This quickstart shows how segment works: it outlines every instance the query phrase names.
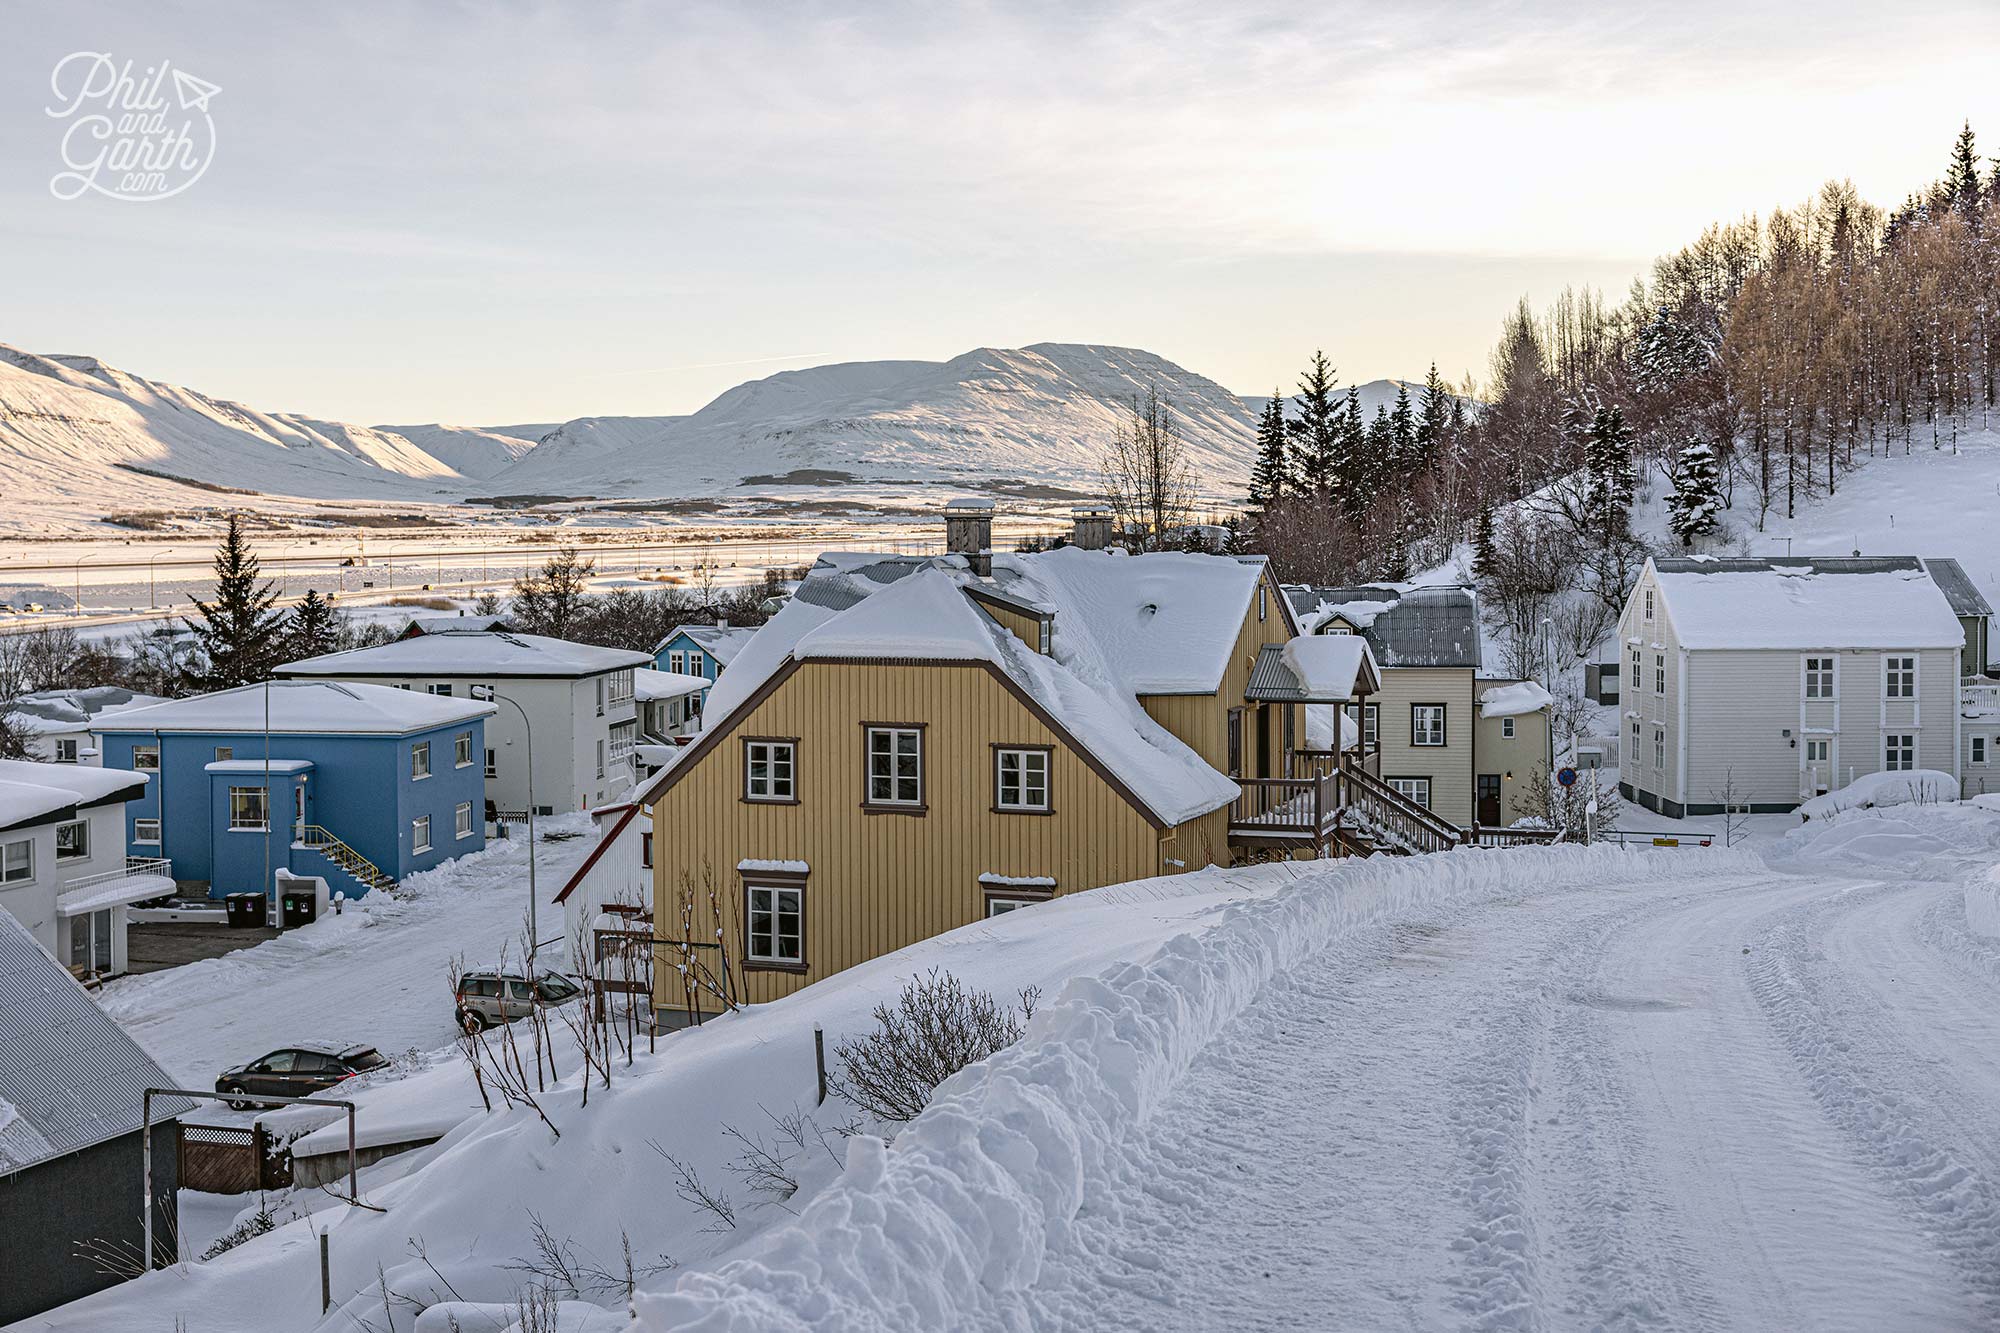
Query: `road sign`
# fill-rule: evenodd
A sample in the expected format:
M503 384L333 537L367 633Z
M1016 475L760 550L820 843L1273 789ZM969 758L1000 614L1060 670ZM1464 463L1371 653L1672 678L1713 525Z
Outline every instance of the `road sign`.
M1558 771L1556 779L1560 785L1566 788L1574 785L1578 779L1578 773L1574 768L1566 766Z

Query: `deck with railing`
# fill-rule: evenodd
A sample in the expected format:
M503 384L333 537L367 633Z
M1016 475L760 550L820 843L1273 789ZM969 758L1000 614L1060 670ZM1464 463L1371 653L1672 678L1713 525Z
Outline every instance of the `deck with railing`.
M1972 717L2000 715L2000 682L1983 677L1970 677L1962 680L1960 687L1961 715Z
M1228 832L1232 843L1258 850L1309 850L1316 855L1378 850L1417 855L1466 847L1494 848L1552 843L1561 837L1559 830L1477 827L1464 830L1400 792L1365 769L1340 767L1333 752L1298 752L1294 766L1303 775L1287 778L1239 778L1239 796L1230 809Z

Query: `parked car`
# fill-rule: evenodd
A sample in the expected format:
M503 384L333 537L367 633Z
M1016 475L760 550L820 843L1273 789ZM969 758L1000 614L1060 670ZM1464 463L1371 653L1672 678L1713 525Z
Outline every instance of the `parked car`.
M216 1092L305 1097L330 1088L347 1079L384 1066L388 1063L373 1046L306 1044L278 1050L222 1073L215 1082ZM249 1109L255 1103L231 1101L236 1109Z
M455 996L457 1022L463 1029L473 1031L525 1017L530 1013L537 997L544 1006L561 1005L577 999L582 993L582 987L572 979L553 972L542 973L534 980L532 992L529 981L521 974L485 970L468 972L461 976Z

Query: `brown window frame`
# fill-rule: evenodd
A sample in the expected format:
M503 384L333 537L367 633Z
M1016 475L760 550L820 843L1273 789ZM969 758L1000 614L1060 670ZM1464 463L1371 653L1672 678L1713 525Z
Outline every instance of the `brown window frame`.
M992 754L993 799L990 812L1003 815L1048 816L1054 814L1053 787L1054 764L1053 760L1054 746L1041 744L1005 743L995 742L990 747ZM1001 760L1003 753L1021 753L1040 752L1044 757L1044 806L1004 806L1001 801Z
M742 778L739 799L742 803L762 805L793 806L801 804L798 762L799 738L783 736L744 736L741 742ZM751 762L749 750L753 744L789 746L791 750L791 794L786 797L754 795L750 788Z
M927 722L862 721L861 774L862 783L860 808L868 814L890 814L921 817L928 815L928 755ZM915 802L874 800L871 795L872 771L872 737L877 732L901 732L912 731L917 734L917 798ZM891 783L899 779L892 772Z
M809 874L765 870L761 871L739 871L741 894L742 927L741 931L742 969L746 972L772 972L803 974L809 970L809 920L805 896ZM798 960L762 959L753 956L751 945L751 894L758 889L773 891L794 891L798 893L799 941L799 956ZM776 914L777 908L774 897L772 911ZM775 945L776 927L774 922L773 939Z
M1449 747L1449 704L1438 701L1423 701L1410 703L1410 748L1440 749ZM1420 740L1416 717L1419 708L1433 708L1438 710L1439 718L1438 737L1436 741Z

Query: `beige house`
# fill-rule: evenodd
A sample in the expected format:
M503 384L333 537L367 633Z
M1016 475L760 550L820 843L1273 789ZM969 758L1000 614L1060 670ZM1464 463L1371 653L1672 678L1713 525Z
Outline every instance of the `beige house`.
M1805 800L1878 772L1929 769L1961 776L1961 735L1973 690L1960 677L1972 637L1964 620L1976 620L1978 644L1984 644L1985 618L1949 597L1935 567L1957 564L1906 557L1795 557L1766 559L1678 558L1648 561L1621 616L1619 635L1623 663L1621 791L1628 800L1671 816L1718 813L1727 801L1758 811L1789 811Z
M755 634L710 691L702 733L634 796L652 815L658 948L656 1008L668 1024L686 1017L678 963L685 905L698 924L691 945L714 962L713 980L738 1001L770 1001L824 976L958 926L1086 888L1224 863L1249 850L1313 856L1358 844L1383 818L1342 804L1337 756L1305 745L1304 705L1362 699L1377 683L1365 651L1337 661L1285 658L1297 625L1264 560L1175 553L1136 555L1075 545L1037 555L990 552L990 510L961 505L948 512L950 556L920 558L838 553L824 555L783 610ZM726 971L708 942L719 925L729 958Z
M1359 725L1364 749L1380 778L1401 794L1460 828L1504 828L1535 811L1526 797L1536 782L1547 782L1552 762L1548 693L1538 685L1483 673L1477 602L1469 587L1342 586L1338 587L1291 586L1286 591L1303 628L1318 635L1358 635L1369 644L1381 672L1381 691L1371 702L1346 706L1349 725Z

